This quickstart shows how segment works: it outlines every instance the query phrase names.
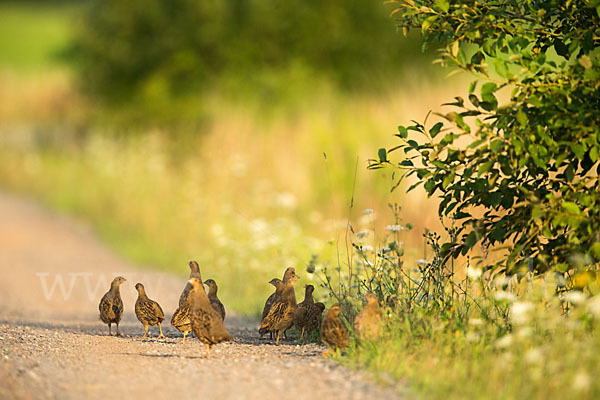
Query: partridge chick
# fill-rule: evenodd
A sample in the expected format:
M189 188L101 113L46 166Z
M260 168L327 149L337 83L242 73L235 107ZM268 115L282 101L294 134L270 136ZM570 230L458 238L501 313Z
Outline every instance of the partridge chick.
M216 283L213 279L209 279L203 282L209 287L208 297L211 305L219 314L224 321L226 314L224 306L217 296L218 287Z
M292 317L297 305L294 290L294 283L299 277L294 273L283 284L283 289L281 294L281 298L276 301L272 306L269 312L262 322L259 331L261 335L270 331L277 332L276 343L278 346L281 334L285 332L292 324Z
M305 298L297 307L292 316L293 323L297 328L301 330L300 340L303 338L305 331L309 334L316 329L317 329L321 321L324 304L322 303L315 303L313 298L314 286L312 285L306 285L305 290Z
M200 269L198 263L195 261L189 261L190 274L188 279L195 277L201 279ZM187 282L180 296L179 302L179 306L187 304L188 297L190 292L192 288L191 284Z
M190 317L191 307L189 299L189 294L192 289L192 285L187 281L186 284L180 296L179 302L179 306L172 315L171 324L183 334L183 343L185 344L186 335L192 332L191 321ZM201 277L198 263L195 261L189 261L190 272L189 279L195 277L201 280Z
M323 353L323 356L328 356L333 351L337 349L343 350L347 346L349 339L349 333L343 322L338 317L341 311L341 307L338 305L334 305L329 310L321 326L321 338L324 343L328 345L331 349Z
M268 314L274 303L281 299L281 296L283 292L284 286L283 281L278 278L274 278L268 282L276 288L274 293L270 295L265 304L262 314L261 321L261 326L265 319ZM274 339L273 332L269 331L271 338L271 340ZM264 332L259 335L262 337L266 331L262 331Z
M141 283L137 283L135 287L138 292L138 297L135 304L135 312L138 319L144 327L145 331L142 339L146 338L148 331L150 325L154 326L158 325L160 333L157 339L164 339L165 337L163 334L161 324L164 320L164 313L159 304L155 301L150 299L147 295L144 287Z
M369 340L373 340L380 334L382 323L382 316L377 297L374 293L370 293L365 296L367 303L363 309L359 312L355 319L353 324L355 331L358 336Z
M193 277L188 281L192 286L192 291L190 292L191 310L191 326L194 333L207 347L207 357L212 345L234 339L226 329L220 316L212 307L203 287L201 279Z
M112 323L116 323L117 329L116 335L120 337L119 324L123 314L123 303L120 294L120 285L127 280L120 276L113 278L109 291L101 298L99 305L100 318L102 322L108 324L109 336L111 335L111 327Z

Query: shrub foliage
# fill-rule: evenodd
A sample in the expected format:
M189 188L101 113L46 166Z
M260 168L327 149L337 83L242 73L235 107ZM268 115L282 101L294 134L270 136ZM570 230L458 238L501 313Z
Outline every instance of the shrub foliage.
M222 78L248 83L257 79L257 75L268 72L299 68L332 80L343 87L372 83L373 76L386 71L391 72L406 58L406 54L418 54L419 44L413 41L399 42L386 6L367 0L332 0L328 1L294 0L284 2L264 0L194 1L190 0L154 0L108 1L92 0L88 3L77 45L82 67L82 80L90 93L109 100L154 96L158 94L177 97L206 88Z
M476 79L469 86L467 99L458 96L446 106L454 107L435 124L421 123L398 127L399 145L391 150L380 149L378 160L372 161L371 168L390 166L397 169L398 183L408 176L417 176L417 181L409 190L422 184L428 195L440 197L439 214L451 232L450 239L441 247L444 258L468 254L478 244L485 250L500 250L497 257L483 257L482 266L505 268L510 274L523 269L539 273L550 270L568 274L598 265L600 258L600 193L598 186L600 143L600 65L597 49L600 45L600 1L544 1L404 0L396 2L395 14L404 30L420 29L426 44L441 43L444 47L439 61L444 65L473 74ZM402 161L394 163L388 159L390 152L399 150L404 154Z

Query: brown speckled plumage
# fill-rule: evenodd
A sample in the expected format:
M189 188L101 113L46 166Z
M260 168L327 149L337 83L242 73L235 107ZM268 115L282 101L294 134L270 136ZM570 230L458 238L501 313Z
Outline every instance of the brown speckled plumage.
M261 325L265 318L268 314L273 304L280 299L284 288L283 281L278 278L274 278L268 282L275 287L275 292L271 294L267 300L263 309L261 320ZM260 336L264 335L265 331ZM271 340L273 337L271 334Z
M345 325L338 317L341 311L341 307L338 305L334 305L329 310L321 326L321 340L333 350L339 349L343 349L347 346L349 339L349 333ZM324 353L324 355L328 355L332 350Z
M117 331L116 335L120 337L119 324L123 314L123 303L120 294L120 285L127 280L119 275L118 277L114 278L112 282L109 290L101 299L99 305L100 318L104 323L108 324L109 334L111 336L111 326L113 322L117 325Z
M186 335L192 331L190 318L191 306L189 299L189 294L192 289L192 285L187 281L186 284L180 296L179 302L179 306L172 315L171 324L183 334L183 343L185 343ZM194 278L201 279L201 276L198 263L195 261L189 261L190 272L189 279Z
M172 316L171 321L171 325L180 331L183 335L183 343L185 343L186 336L192 331L190 315L191 309L189 305L185 305L182 307L178 307Z
M224 321L226 313L224 306L217 296L218 287L216 283L213 279L208 279L203 283L209 287L208 297L211 305L219 314Z
M154 326L158 325L160 333L158 337L160 339L164 339L165 337L162 332L162 328L161 324L164 320L164 313L159 304L155 301L150 299L147 295L144 287L141 283L137 283L135 287L138 292L138 297L135 304L135 312L138 319L144 327L145 331L142 339L146 338L148 331L150 325Z
M318 328L321 321L323 311L325 307L323 303L315 303L313 298L314 286L312 285L306 285L305 292L305 298L297 307L293 314L293 322L296 327L301 330L301 334L300 339L302 339L305 332L309 334L313 331Z
M382 324L382 316L377 297L372 292L366 295L367 303L356 317L353 324L356 334L360 337L372 340L379 336Z
M277 337L276 342L278 345L281 334L285 332L292 324L292 316L297 306L294 288L294 283L299 277L292 271L292 275L283 282L283 290L279 299L275 301L266 317L262 321L259 331L261 335L270 331L276 332Z
M187 282L180 296L179 303L179 307L184 306L188 304L188 300L189 294L192 288L191 284ZM197 261L191 261L188 263L190 270L190 274L188 279L195 277L201 280L201 275Z
M212 345L233 339L229 332L227 331L219 314L213 309L200 279L196 278L192 278L188 281L193 287L190 293L191 311L191 326L194 333L207 347L208 352Z

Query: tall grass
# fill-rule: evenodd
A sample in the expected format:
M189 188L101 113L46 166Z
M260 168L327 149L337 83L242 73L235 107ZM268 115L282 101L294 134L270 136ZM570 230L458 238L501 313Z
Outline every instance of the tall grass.
M52 207L90 222L110 244L127 257L137 262L185 274L187 259L198 259L206 274L221 284L221 293L230 308L246 314L256 314L271 289L267 282L290 265L300 267L308 263L313 254L337 254L336 245L342 236L348 209L354 191L353 219L360 225L360 210L369 208L385 210L385 204L395 198L388 192L390 176L366 171L367 158L377 153L378 146L391 144L393 128L404 113L426 115L426 104L441 101L442 93L431 86L426 79L415 74L414 81L383 97L343 96L322 88L312 97L274 113L263 113L264 105L221 98L216 95L206 100L211 122L193 135L168 135L160 129L125 135L96 126L51 121L35 125L15 111L0 135L0 180L3 186L39 197ZM48 106L73 110L68 104L77 104L77 92L69 91L68 82L63 96ZM418 203L413 210L421 215L417 229L421 229L432 218ZM423 103L417 103L404 94L417 87L424 88ZM413 246L421 243L417 234Z
M600 357L600 332L597 320L600 315L600 287L594 278L583 290L578 290L554 272L539 276L529 273L517 276L485 273L468 265L466 269L457 270L451 262L440 257L437 233L425 234L428 251L423 259L412 261L405 258L402 237L410 225L402 221L398 205L393 205L395 217L382 232L374 228L358 232L348 232L347 256L339 263L318 263L314 269L332 300L343 305L345 319L350 327L366 293L374 293L379 297L384 317L384 333L374 340L354 339L344 356L337 354L337 359L345 365L368 369L383 382L404 381L416 397L437 399L490 398L540 399L555 398L597 398L600 393L600 385L596 379Z

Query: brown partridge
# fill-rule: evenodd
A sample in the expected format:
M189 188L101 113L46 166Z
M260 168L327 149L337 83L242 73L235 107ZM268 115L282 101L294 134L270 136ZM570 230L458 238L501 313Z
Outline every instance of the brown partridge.
M382 316L377 297L372 293L368 293L365 298L367 302L363 309L359 312L354 321L353 326L358 337L373 340L380 335L382 324Z
M203 282L209 287L208 297L211 305L219 314L224 321L226 314L224 306L220 300L217 296L218 287L216 283L213 279L209 279Z
M186 335L192 332L190 316L191 306L189 300L189 294L193 286L187 281L186 284L180 296L179 302L179 306L172 315L171 324L183 334L183 343L185 343ZM201 280L201 276L198 263L195 261L189 261L190 272L189 279L195 277Z
M293 273L283 284L283 289L281 294L281 298L276 301L272 306L269 312L262 322L258 333L262 335L271 331L276 332L276 344L279 344L280 335L292 325L292 317L297 305L294 290L294 283L299 277Z
M111 336L111 327L112 323L115 323L117 327L117 331L116 335L120 337L119 324L123 314L123 303L120 294L120 285L127 280L120 276L113 278L109 291L101 298L99 305L100 318L102 322L108 324L109 334Z
M192 286L192 291L190 292L191 312L190 311L191 327L194 333L207 347L207 356L208 356L212 345L233 339L229 332L227 331L219 314L213 309L200 279L194 277L188 281Z
M341 311L341 307L338 305L334 305L329 310L321 326L321 338L324 343L328 345L331 349L323 353L324 357L328 355L337 349L343 350L347 346L349 339L349 333L345 325L338 317Z
M294 324L301 332L300 340L304 337L304 333L310 334L313 331L318 328L321 321L324 304L322 303L315 303L313 298L314 286L312 285L306 285L305 290L305 298L297 307L293 314L292 320Z
M161 324L164 320L164 312L158 303L147 296L144 286L140 283L137 283L135 287L138 292L138 297L135 304L135 312L138 319L144 327L145 331L142 339L146 338L148 331L150 325L154 326L158 325L160 333L158 337L160 339L166 338L163 334Z

